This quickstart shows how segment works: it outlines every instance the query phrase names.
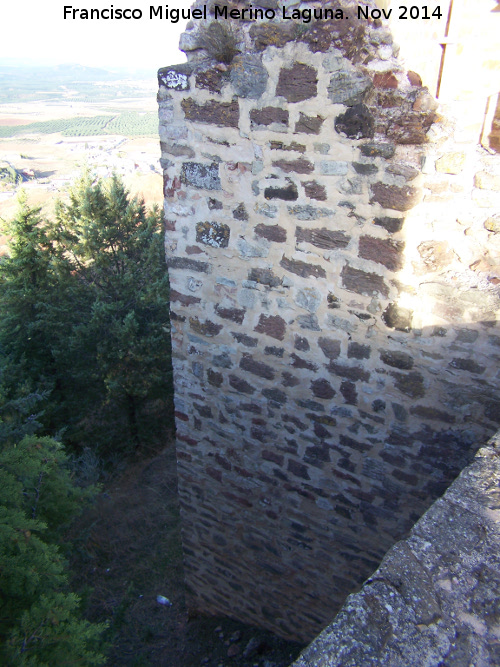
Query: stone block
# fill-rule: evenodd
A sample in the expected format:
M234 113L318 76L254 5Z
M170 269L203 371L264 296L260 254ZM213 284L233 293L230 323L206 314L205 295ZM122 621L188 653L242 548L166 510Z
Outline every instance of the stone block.
M381 182L379 182L371 185L372 196L371 201L378 203L385 208L391 209L403 212L412 209L421 199L421 191L414 187L406 185L401 187L394 185L387 185Z
M368 236L361 236L359 240L359 257L373 261L383 265L392 271L399 271L403 266L404 262L403 251L405 246L403 242L384 239Z
M374 218L374 224L383 228L390 233L396 233L400 231L403 227L404 222L404 218L398 218L383 216L385 217L380 217Z
M279 107L273 107L269 106L262 109L253 109L250 113L250 118L252 126L268 126L276 123L276 124L288 126L289 116L289 112L286 110Z
M433 272L442 270L451 264L455 260L455 255L449 245L446 241L425 241L418 246L418 251L422 260L426 272Z
M196 224L196 241L215 248L224 248L228 247L230 235L230 229L227 224L208 221L206 222L201 222Z
M307 466L292 459L288 459L288 465L287 470L295 476L302 479L309 480L310 478Z
M291 68L282 68L279 75L278 83L276 89L276 96L282 96L290 103L300 102L316 96L317 92L317 73L316 69L303 63L295 62Z
M211 268L209 263L182 257L171 257L167 259L167 265L170 270L179 269L184 269L192 271L205 273L209 273Z
M368 382L370 378L370 372L359 366L349 366L337 363L331 360L327 367L328 371L334 375L337 376L343 377L354 382L362 380L360 381Z
M200 189L211 190L222 190L219 174L219 165L215 162L206 164L194 162L183 162L181 169L181 181L186 185Z
M247 335L248 334L239 333L235 332L231 332L231 334L235 339L239 343L247 347L257 347L258 339Z
M324 201L327 199L327 195L325 186L317 183L316 181L307 181L302 183L305 193L308 198L320 201Z
M254 54L245 53L235 56L231 63L230 72L230 80L236 95L243 98L258 99L263 95L266 89L269 76L267 70L263 65L260 57Z
M311 220L315 220L319 218L330 217L334 216L334 211L330 209L322 208L317 208L310 205L295 205L288 207L288 212L292 215L300 220L308 221Z
M500 193L500 175L493 174L485 171L482 171L475 174L474 180L474 184L476 188L487 190L492 190Z
M347 106L352 106L362 103L366 94L372 86L372 82L370 78L357 71L350 71L340 70L332 74L327 88L328 96L332 103L337 104L343 104Z
M340 341L324 337L320 337L318 340L318 344L324 355L330 360L338 358L340 354L341 346Z
M396 388L404 394L412 398L420 398L425 395L424 378L420 373L413 371L406 374L393 371L391 374L395 381Z
M298 290L294 300L297 305L302 308L312 313L316 312L320 305L322 300L322 297L320 292L314 288L310 287L305 287Z
M442 155L435 163L436 172L455 175L462 173L466 163L466 155L462 152L452 152Z
M410 413L426 420L434 420L450 424L456 421L455 415L450 414L438 409L428 406L419 405L410 407Z
M366 359L370 358L371 351L371 347L368 345L362 344L355 342L350 342L348 345L348 352L347 354L348 358L354 358L359 360Z
M215 310L216 314L220 317L234 322L242 325L246 311L245 309L229 308L223 307L216 303Z
M342 231L331 230L326 228L307 228L297 227L296 232L296 239L297 243L305 242L313 245L321 249L332 250L342 248L346 248L350 241L350 237Z
M278 277L277 277L271 269L254 268L250 270L248 276L248 280L271 287L277 287L282 284L282 280Z
M230 127L237 128L239 123L239 106L237 100L225 103L223 103L211 100L203 104L198 104L191 98L182 100L181 105L187 120L203 123L212 124L223 127Z
M282 405L286 404L287 400L287 396L286 393L279 389L275 388L265 388L261 392L263 396L269 400Z
M178 302L182 304L180 305L187 306L196 304L201 302L201 298L197 297L180 293L176 290L170 289L170 302Z
M325 399L330 399L334 397L336 392L331 385L329 381L324 378L320 378L311 382L311 390L314 396L318 398Z
M471 359L461 358L455 358L450 362L449 366L456 369L465 371L476 374L482 374L486 369L486 367L482 365Z
M251 385L243 379L237 376L231 374L229 377L229 382L230 386L234 388L238 392L251 395L257 390Z
M361 145L360 148L361 154L366 157L382 157L386 159L389 159L393 157L395 153L395 148L394 144L386 142L372 142Z
M240 361L239 365L241 369L251 373L265 379L272 380L274 379L275 372L273 368L267 364L260 362L256 360L248 353L244 353Z
M343 161L334 161L327 160L319 162L319 166L321 174L326 175L343 175L347 174L348 170L348 163Z
M271 150L276 150L293 151L301 153L305 153L306 149L306 146L302 144L296 142L292 142L288 145L281 141L272 140L269 145Z
M358 140L364 138L373 138L375 129L374 131L375 124L374 119L368 108L363 104L357 104L347 109L345 113L336 117L335 122L335 129L339 134L343 134L349 138Z
M160 69L158 72L158 81L160 86L164 85L167 89L179 91L190 90L189 77L192 72L192 66L188 63L183 63L181 64Z
M285 243L287 238L287 233L285 229L277 224L275 225L266 225L262 223L256 226L254 230L256 235L259 237L267 239L269 241L279 243Z
M240 203L233 211L233 217L238 220L245 221L249 219L248 211L247 213L244 203Z
M299 325L301 329L316 331L321 331L318 320L316 315L312 314L302 315L297 316L297 320L296 320Z
M487 219L484 223L484 228L491 232L495 233L500 233L500 215L496 215L488 218Z
M364 163L353 162L352 165L357 174L368 176L375 174L379 171L377 165Z
M272 186L265 188L264 193L264 197L269 200L274 199L278 199L286 201L293 201L298 199L298 191L296 186L294 183L290 183L289 185L281 187L277 186Z
M208 319L203 322L199 321L198 317L190 317L189 320L191 330L198 334L203 335L207 337L214 337L222 330L223 326L212 322Z
M197 73L195 79L195 86L201 89L205 89L215 93L220 93L224 85L228 80L228 73L215 68L211 68L202 72Z
M427 133L434 119L434 114L411 113L406 111L389 123L386 133L387 137L399 144L413 144L418 145L427 142Z
M290 160L282 159L273 161L272 165L280 169L286 173L292 172L302 174L308 174L314 171L314 165L310 161L302 157L294 160Z
M289 259L284 256L280 262L280 266L281 266L288 271L304 278L312 277L319 278L317 277L326 278L326 272L322 266L310 264L299 260Z
M341 271L342 283L343 287L349 291L371 296L375 294L380 294L386 297L388 296L389 289L382 277L377 274L363 271L352 267L346 264Z
M296 334L294 340L294 348L300 351L309 351L310 349L310 345L308 340L304 337Z
M385 323L389 328L393 328L400 331L407 332L411 331L413 315L413 311L402 307L395 303L390 303L383 313L382 318Z
M398 89L398 80L393 72L387 71L389 72L379 72L375 73L373 80L373 84L375 88L390 89Z
M319 115L315 116L309 116L301 112L300 111L299 119L295 125L294 133L319 134L324 121L323 117Z
M291 362L292 367L298 369L304 369L312 371L316 371L318 368L316 364L303 358L293 352L290 356Z
M380 358L384 364L403 370L412 370L414 363L414 359L408 354L398 351L382 350L380 354Z
M292 41L295 37L295 32L293 22L289 21L290 25L287 23L256 23L251 26L249 33L252 40L257 51L261 51L265 49L269 46L281 47L285 46L287 42Z
M262 333L279 340L283 340L286 332L286 321L278 315L274 316L270 315L261 314L257 326L253 329L258 333Z

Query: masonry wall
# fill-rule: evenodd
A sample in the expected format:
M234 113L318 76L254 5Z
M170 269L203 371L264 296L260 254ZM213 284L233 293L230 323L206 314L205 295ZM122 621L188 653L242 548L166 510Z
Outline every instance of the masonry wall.
M359 587L394 542L401 538L471 459L477 442L484 442L500 423L499 377L500 337L497 325L499 301L500 166L498 156L459 138L452 117L443 115L416 72L403 70L389 30L379 21L341 20L305 24L292 21L234 21L241 52L228 65L209 57L199 21L180 38L189 63L159 70L160 134L165 187L166 252L171 284L171 308L179 481L186 573L192 609L227 614L295 639L309 640L331 619L348 594ZM254 6L276 7L282 3L264 0ZM343 8L354 19L354 4ZM302 3L301 7L319 7L321 3Z

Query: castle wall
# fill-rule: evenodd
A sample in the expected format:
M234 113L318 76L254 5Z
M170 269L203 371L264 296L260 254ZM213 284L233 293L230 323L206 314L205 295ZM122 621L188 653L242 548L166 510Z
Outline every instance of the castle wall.
M444 116L417 73L403 69L386 24L355 19L354 2L345 5L353 20L302 22L233 21L242 51L227 65L208 58L199 21L180 38L189 63L159 70L159 118L165 189L166 250L171 286L171 310L179 482L186 574L192 608L211 613L224 613L295 639L309 640L333 617L347 595L357 588L471 459L477 445L492 434L500 421L498 362L500 356L499 309L500 168L498 156L463 138L449 113ZM266 7L283 4L261 0Z

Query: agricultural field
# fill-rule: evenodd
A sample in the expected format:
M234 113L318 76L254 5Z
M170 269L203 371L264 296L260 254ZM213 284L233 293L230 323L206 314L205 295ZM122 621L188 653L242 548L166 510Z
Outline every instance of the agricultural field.
M41 206L48 215L52 212L56 198L65 196L67 189L85 168L89 168L99 176L106 177L115 172L123 176L126 184L133 194L142 195L148 205L161 204L163 199L156 98L156 78L153 71L147 78L132 77L123 79L103 70L73 66L43 69L35 76L15 68L0 68L0 207L0 221L13 216L17 206L16 194L21 187L27 192L30 203ZM0 230L0 255L4 249Z

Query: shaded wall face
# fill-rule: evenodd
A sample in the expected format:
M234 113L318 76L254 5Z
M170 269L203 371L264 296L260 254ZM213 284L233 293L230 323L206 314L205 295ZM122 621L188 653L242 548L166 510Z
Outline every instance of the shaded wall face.
M389 547L404 534L472 456L474 442L482 442L500 420L497 365L500 354L500 336L495 322L498 309L498 162L472 145L456 144L453 123L436 114L436 104L414 72L405 73L394 57L389 31L361 21L320 23L298 33L284 24L237 24L247 48L226 67L202 58L196 29L180 40L191 57L189 63L159 71L160 134L165 182L166 253L170 273L178 464L186 572L192 607L210 613L225 613L296 639L309 640L331 619L344 598L374 570Z

